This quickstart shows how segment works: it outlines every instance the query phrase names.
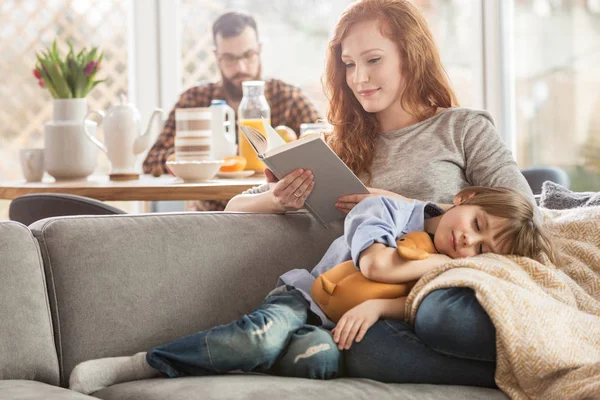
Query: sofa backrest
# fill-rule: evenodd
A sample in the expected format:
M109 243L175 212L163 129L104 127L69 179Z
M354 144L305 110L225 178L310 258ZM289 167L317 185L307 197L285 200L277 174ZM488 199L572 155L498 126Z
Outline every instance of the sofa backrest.
M18 222L0 221L0 380L15 379L33 380L55 385L59 383L59 368L52 330L52 326L42 262L37 242L28 228Z
M119 215L114 216L62 217L39 221L30 226L40 243L48 279L57 350L61 367L61 383L65 385L72 368L79 362L94 358L132 354L197 331L233 320L257 306L269 291L273 289L280 274L294 268L313 268L330 244L342 231L341 223L325 229L307 213L294 213L283 215L231 213L180 213L174 214Z

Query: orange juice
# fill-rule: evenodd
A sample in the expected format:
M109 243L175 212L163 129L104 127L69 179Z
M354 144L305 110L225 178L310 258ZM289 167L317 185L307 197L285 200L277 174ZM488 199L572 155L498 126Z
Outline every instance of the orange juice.
M260 160L252 147L247 140L243 133L239 130L238 134L239 154L240 155L246 158L247 162L245 170L253 170L257 172L263 172L265 166ZM239 119L238 124L252 127L261 132L265 137L267 136L264 127L262 119ZM270 123L270 119L265 119L267 123Z

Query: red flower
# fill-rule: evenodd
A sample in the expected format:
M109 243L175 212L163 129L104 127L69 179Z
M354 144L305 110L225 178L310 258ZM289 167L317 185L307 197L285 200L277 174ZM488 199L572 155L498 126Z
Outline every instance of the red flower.
M99 62L91 61L86 65L84 73L85 71L85 73L88 77L92 75L96 70L98 63Z
M41 79L42 77L42 76L38 69L36 67L33 71L34 76L38 79Z
M44 81L41 79L38 80L38 85L43 88L45 87Z

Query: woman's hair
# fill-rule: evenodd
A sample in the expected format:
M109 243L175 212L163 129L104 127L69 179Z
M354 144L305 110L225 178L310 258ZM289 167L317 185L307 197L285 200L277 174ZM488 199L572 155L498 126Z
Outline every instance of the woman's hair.
M341 16L335 28L333 37L329 42L325 72L322 81L329 103L328 121L334 126L333 131L327 138L331 147L355 174L368 173L369 179L376 138L380 132L380 127L375 114L366 112L358 101L346 82L346 68L341 59L341 44L351 27L359 22L375 20L379 21L382 35L395 42L398 48L402 64L402 72L406 85L400 100L403 108L420 121L424 120L434 115L438 107L445 108L458 105L457 99L450 85L431 32L421 12L407 0L362 0L350 5Z
M536 206L523 194L513 189L497 187L496 188L473 186L462 189L456 196L466 199L460 205L472 205L480 207L487 213L493 216L508 219L507 223L496 236L501 242L510 241L509 253L539 260L540 254L545 254L553 264L555 260L551 241L536 217Z

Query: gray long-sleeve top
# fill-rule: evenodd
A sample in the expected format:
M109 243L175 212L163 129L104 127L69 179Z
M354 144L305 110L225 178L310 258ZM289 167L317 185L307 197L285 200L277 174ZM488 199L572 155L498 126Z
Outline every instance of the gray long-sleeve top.
M497 133L491 115L484 111L462 108L449 108L426 120L399 130L380 134L376 144L374 161L371 168L372 179L368 186L391 191L410 198L439 203L451 203L453 196L463 188L469 186L506 187L516 189L528 196L533 201L533 193L509 151ZM364 174L358 177L365 182L367 178Z
M497 133L490 113L483 111L456 107L447 109L428 119L399 130L381 133L376 143L374 160L371 167L372 179L368 183L366 174L359 175L360 179L370 187L382 189L397 193L409 198L440 203L451 203L454 195L463 188L469 186L508 187L521 191L534 202L532 191L509 151ZM244 193L259 193L267 190L269 185L265 184L249 190ZM318 184L318 176L314 182Z

